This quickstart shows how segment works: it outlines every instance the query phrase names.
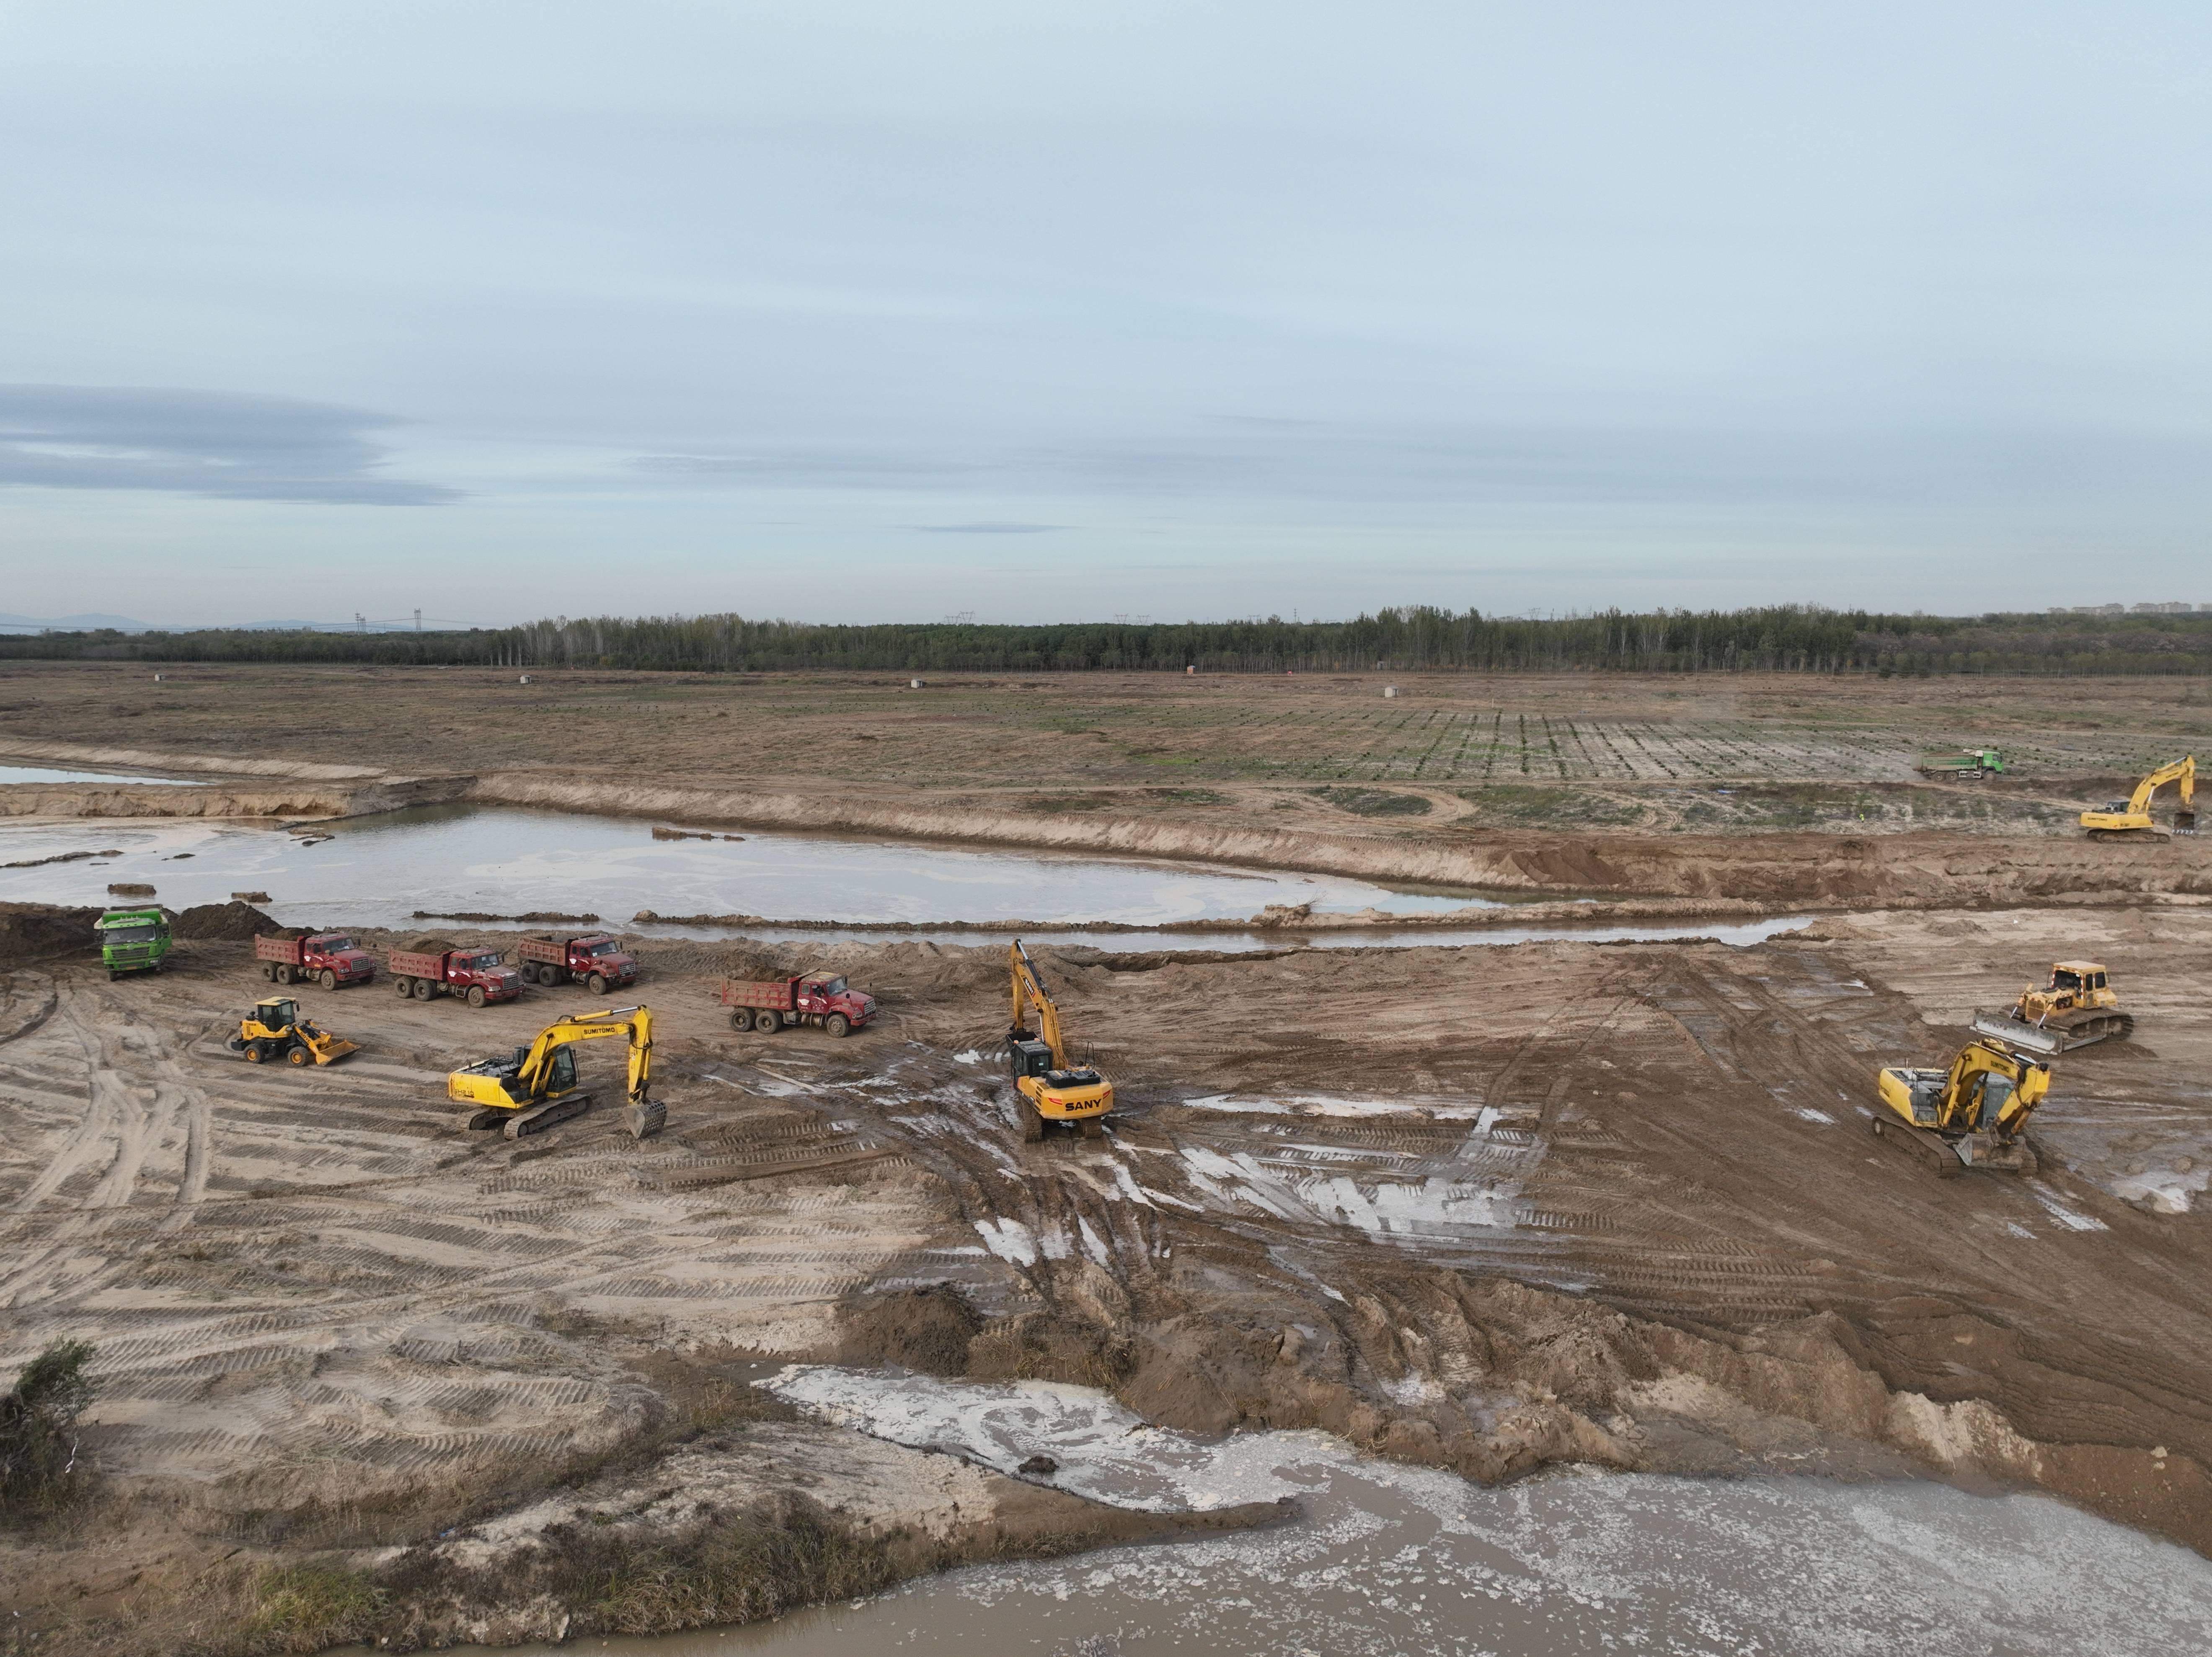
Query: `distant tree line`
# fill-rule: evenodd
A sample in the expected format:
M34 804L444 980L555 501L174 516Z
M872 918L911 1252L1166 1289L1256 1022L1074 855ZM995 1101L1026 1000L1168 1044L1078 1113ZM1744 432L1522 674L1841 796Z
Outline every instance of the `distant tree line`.
M2133 616L2006 614L1967 617L1893 615L1792 605L1724 611L1616 611L1537 620L1410 605L1339 622L1250 621L1015 626L975 623L828 625L716 616L545 620L507 628L374 634L226 630L125 634L108 630L0 637L0 659L582 667L719 671L848 671L1007 673L1122 671L1268 673L1358 670L1541 672L1571 671L1932 674L2199 675L2212 672L2212 613Z

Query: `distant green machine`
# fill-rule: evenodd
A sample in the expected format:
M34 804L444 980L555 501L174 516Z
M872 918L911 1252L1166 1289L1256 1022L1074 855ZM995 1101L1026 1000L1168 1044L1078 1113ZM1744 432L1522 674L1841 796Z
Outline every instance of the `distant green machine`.
M2005 773L2002 754L1994 748L1973 750L1964 750L1964 759L1922 765L1918 768L1923 775L1943 778L1972 777L1978 780Z
M168 917L158 907L109 910L95 924L100 944L103 961L113 981L128 973L160 970L173 943Z

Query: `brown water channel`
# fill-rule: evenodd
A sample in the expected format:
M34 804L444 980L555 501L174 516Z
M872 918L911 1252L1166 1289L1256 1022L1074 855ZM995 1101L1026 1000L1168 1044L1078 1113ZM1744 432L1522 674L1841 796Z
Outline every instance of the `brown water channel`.
M795 1368L776 1388L821 1418L962 1454L1006 1472L1041 1451L1059 1459L1055 1483L1121 1505L1171 1509L1293 1496L1300 1517L1273 1529L1176 1544L1121 1547L1067 1560L974 1568L771 1624L652 1639L590 1639L566 1647L635 1657L850 1657L885 1653L1037 1653L1048 1657L1141 1657L1203 1651L1219 1657L1401 1657L1485 1653L1544 1657L1607 1654L1916 1654L1916 1657L2043 1653L2125 1654L2212 1650L2212 1561L2038 1496L1982 1496L1921 1482L1845 1484L1821 1478L1698 1479L1559 1470L1502 1489L1480 1489L1451 1474L1375 1461L1319 1433L1249 1434L1211 1445L1140 1425L1103 1393L1038 1382L987 1387Z

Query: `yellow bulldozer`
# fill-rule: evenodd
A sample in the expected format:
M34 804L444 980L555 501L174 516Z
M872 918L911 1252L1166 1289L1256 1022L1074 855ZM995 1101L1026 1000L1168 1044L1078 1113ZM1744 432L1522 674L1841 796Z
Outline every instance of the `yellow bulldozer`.
M2081 812L2078 821L2091 840L2170 840L2173 835L2192 835L2197 832L2193 800L2195 769L2193 756L2187 756L2151 772L2138 783L2129 799L2109 801L2104 808ZM2171 833L2159 826L2151 813L2152 800L2160 789L2169 784L2177 785L2178 800Z
M259 1000L240 1020L238 1032L226 1039L226 1048L252 1064L283 1061L295 1066L327 1065L358 1050L358 1045L320 1029L311 1020L301 1016L295 998L273 996Z
M449 1098L475 1108L465 1122L470 1130L501 1130L509 1140L536 1133L591 1108L594 1095L579 1082L574 1045L591 1040L621 1037L628 1042L628 1087L621 1125L640 1140L659 1132L665 1121L665 1107L650 1098L653 1017L649 1008L641 1005L567 1017L547 1026L529 1047L514 1048L512 1057L487 1059L452 1071L447 1080Z
M1101 1120L1113 1108L1114 1087L1094 1065L1069 1059L1056 1006L1021 941L1016 938L1009 948L1012 1021L1008 1035L1010 1065L1016 1086L1024 1139L1033 1143L1042 1139L1047 1124L1060 1121L1077 1126L1086 1138L1102 1134ZM1037 1030L1028 1029L1027 1011L1033 1005L1037 1014Z
M1955 1177L1970 1166L2033 1174L2039 1159L2024 1136L2025 1124L2050 1087L2049 1065L2014 1052L2000 1041L1982 1038L1960 1049L1948 1070L1890 1066L1880 1070L1872 1132L1885 1142L1920 1158L1941 1178Z
M2083 960L2054 963L2047 985L2027 985L2008 1013L1978 1013L1972 1026L1976 1031L2021 1049L2049 1057L2106 1039L2124 1038L2135 1026L2132 1016L2121 1011L2105 966Z

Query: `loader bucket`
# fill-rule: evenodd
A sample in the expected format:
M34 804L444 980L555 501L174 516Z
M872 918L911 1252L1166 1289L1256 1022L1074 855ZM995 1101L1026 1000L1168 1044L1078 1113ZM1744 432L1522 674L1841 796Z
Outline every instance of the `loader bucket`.
M2001 1013L1979 1013L1971 1026L1977 1034L1993 1037L2018 1051L2050 1058L2064 1052L2070 1044L2063 1029L2045 1027L2019 1020Z
M307 1045L318 1065L328 1065L359 1050L358 1044L334 1035L325 1035L318 1038L309 1040Z

